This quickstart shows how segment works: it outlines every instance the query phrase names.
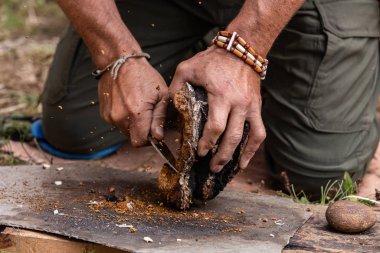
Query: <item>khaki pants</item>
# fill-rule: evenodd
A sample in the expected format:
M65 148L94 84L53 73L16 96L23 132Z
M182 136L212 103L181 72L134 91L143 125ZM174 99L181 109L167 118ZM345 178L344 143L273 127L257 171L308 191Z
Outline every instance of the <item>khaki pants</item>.
M272 174L276 179L282 169L287 171L291 182L299 189L319 193L321 185L332 179L341 177L344 171L348 171L356 179L361 178L379 140L379 131L375 115L380 84L379 71L379 43L380 31L379 4L377 0L307 0L277 39L269 55L270 64L267 79L263 83L263 117L267 132L265 147ZM116 129L102 121L98 112L97 81L90 76L95 67L84 44L72 27L68 27L59 43L45 88L43 99L43 125L45 134L50 144L65 152L85 154L95 152L125 140L124 136ZM204 40L210 30L224 28L237 14L243 2L236 0L203 1L199 5L198 1L140 0L121 0L116 2L124 21L146 52L152 55L151 63L169 83L177 64L205 47L209 42Z

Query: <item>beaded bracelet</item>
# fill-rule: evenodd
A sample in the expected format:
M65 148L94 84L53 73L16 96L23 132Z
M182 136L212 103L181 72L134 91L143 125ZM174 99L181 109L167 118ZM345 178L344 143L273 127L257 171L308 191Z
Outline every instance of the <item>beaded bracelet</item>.
M258 73L262 80L264 80L266 75L268 64L268 60L259 55L248 43L235 32L224 31L220 31L217 35L213 40L213 44L217 45L218 47L223 48L232 53L238 57L244 62L249 65Z
M122 56L118 59L108 65L103 69L97 69L91 73L95 77L95 79L99 79L103 74L105 72L110 70L112 79L115 80L117 79L118 73L120 68L128 59L133 58L139 58L144 57L149 60L150 59L150 55L146 53L142 52L144 53L137 53L129 55L124 55Z

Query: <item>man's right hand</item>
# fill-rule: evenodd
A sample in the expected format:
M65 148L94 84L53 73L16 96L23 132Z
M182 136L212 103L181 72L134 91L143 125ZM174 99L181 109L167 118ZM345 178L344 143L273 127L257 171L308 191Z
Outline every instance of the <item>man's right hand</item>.
M132 145L136 147L146 145L149 133L156 139L163 139L163 127L168 100L168 89L161 75L143 58L128 59L121 67L118 74L117 80L113 80L109 73L104 73L99 82L98 91L100 111L101 117L109 123L119 128L125 135L129 135ZM139 45L122 20L114 0L104 0L100 1L86 0L77 1L73 0L56 0L86 44L91 54L93 62L100 69L119 57L142 51Z
M128 60L121 66L116 80L113 80L109 72L105 73L99 81L98 91L100 114L103 119L109 123L119 128L125 135L129 135L131 143L135 148L147 144L148 135L150 134L155 138L161 140L164 136L163 127L169 98L167 85L161 75L143 58L133 58Z

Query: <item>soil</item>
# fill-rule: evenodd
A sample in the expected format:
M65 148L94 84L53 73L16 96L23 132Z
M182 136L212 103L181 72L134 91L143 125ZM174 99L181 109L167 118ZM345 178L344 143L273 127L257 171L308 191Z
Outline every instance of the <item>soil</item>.
M39 97L42 91L43 86L47 76L48 68L51 62L52 58L58 38L56 37L42 40L38 39L21 37L15 40L10 40L0 41L0 63L2 67L0 70L0 115L18 114L39 115L42 109L38 106Z

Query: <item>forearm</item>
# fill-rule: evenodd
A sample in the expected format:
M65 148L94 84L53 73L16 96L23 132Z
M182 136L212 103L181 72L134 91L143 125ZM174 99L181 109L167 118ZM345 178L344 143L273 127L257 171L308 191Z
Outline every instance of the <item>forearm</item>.
M122 54L130 54L134 52L141 52L141 48L121 19L114 0L104 0L100 1L84 0L79 1L71 0L56 0L83 39L89 49L95 64L99 67L103 67Z
M257 52L263 56L267 55L274 41L293 15L301 6L304 2L304 0L246 0L239 14L230 24L226 30L238 32Z

